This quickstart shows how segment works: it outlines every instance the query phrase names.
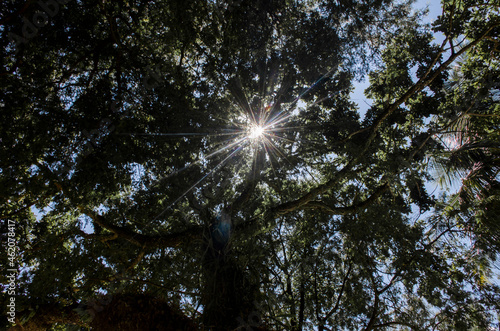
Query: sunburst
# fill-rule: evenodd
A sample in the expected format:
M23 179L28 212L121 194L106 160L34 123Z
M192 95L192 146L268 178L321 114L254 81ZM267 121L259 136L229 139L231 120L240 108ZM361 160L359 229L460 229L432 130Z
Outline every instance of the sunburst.
M248 138L250 138L252 140L257 140L262 139L263 136L265 132L265 127L258 125L252 125L249 127L248 134Z
M228 124L229 128L205 133L170 133L140 134L138 135L163 136L177 136L185 139L194 138L203 138L210 144L208 139L216 137L216 142L212 145L213 149L208 154L202 153L199 159L157 180L157 182L178 174L196 165L206 165L217 156L221 157L216 163L206 170L205 174L159 213L153 220L159 219L164 213L197 187L222 168L232 159L232 163L247 163L246 152L253 151L252 163L256 160L258 154L265 153L270 166L275 174L275 162L280 166L280 159L292 164L283 148L282 143L292 144L296 141L284 137L281 133L289 130L293 131L302 127L288 125L292 117L298 116L297 105L303 96L326 77L331 74L331 69L282 109L274 109L274 102L263 102L262 108L254 109L247 100L247 96L235 103L236 117L220 118ZM309 174L315 179L313 175L306 169ZM280 100L278 95L275 99Z

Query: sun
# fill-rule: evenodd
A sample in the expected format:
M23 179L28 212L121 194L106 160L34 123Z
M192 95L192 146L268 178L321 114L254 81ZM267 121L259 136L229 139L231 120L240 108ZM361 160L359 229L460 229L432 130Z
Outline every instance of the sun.
M248 137L255 140L261 138L263 135L265 130L264 129L262 126L255 125L250 128Z

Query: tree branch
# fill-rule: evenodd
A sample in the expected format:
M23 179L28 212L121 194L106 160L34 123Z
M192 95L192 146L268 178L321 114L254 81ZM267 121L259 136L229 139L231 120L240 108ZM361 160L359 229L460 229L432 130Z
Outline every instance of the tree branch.
M341 298L343 293L349 276L352 269L352 265L350 262L347 272L344 277L341 288L338 295L337 300L335 305L329 313L325 315L326 316L322 319L325 321L332 316L334 312L337 311L338 308L340 304Z
M179 232L166 234L161 234L157 236L153 236L140 234L123 227L118 226L111 223L102 216L90 209L82 205L77 204L77 208L81 213L86 215L91 218L94 223L111 232L115 235L120 237L139 247L143 247L147 250L161 247L165 248L170 247L174 248L190 242L201 237L203 233L203 227L199 226L193 226ZM38 161L37 166L45 173L48 178L58 189L60 191L67 196L70 201L73 200L67 189L61 184L50 168Z
M307 203L304 207L306 209L321 209L325 211L334 215L344 215L356 212L367 207L377 199L385 192L389 189L389 184L383 184L375 190L373 194L365 200L363 202L346 207L331 207L323 202L319 201L311 201Z
M404 103L415 94L421 91L432 82L460 56L478 44L482 40L487 37L490 32L496 27L500 25L500 23L494 23L486 31L473 41L452 55L443 63L432 72L432 68L437 61L443 50L438 54L424 76L419 79L411 88L394 102L388 106L371 127L371 132L367 139L365 145L357 156L353 158L338 172L327 182L311 190L296 200L281 204L271 210L270 215L283 215L301 208L313 200L333 187L339 179L344 177L362 159L374 140L383 122L393 113L397 110L400 105ZM447 43L445 38L443 44Z
M190 243L194 240L201 238L203 231L203 227L199 226L194 226L179 232L162 235L154 236L140 234L129 230L125 227L121 227L111 224L105 220L105 218L82 206L78 206L81 212L90 217L95 223L135 245L146 249L163 248L169 247L173 248L178 247L186 243Z

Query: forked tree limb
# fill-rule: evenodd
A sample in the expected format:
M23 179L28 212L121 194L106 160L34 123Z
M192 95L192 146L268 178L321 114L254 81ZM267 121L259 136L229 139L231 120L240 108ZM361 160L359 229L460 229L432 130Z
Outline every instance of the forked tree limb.
M388 117L392 114L404 103L411 97L422 90L430 84L460 56L471 49L488 36L491 31L500 25L500 22L496 22L477 38L453 54L435 70L431 68L437 63L437 59L442 55L442 49L437 55L432 64L424 76L417 81L412 87L394 102L388 106L382 114L380 114L374 123L370 128L370 133L365 144L360 153L349 161L348 163L327 182L311 190L298 199L279 205L273 209L272 214L279 215L283 215L303 208L312 201L335 186L338 182L343 177L358 164L360 160L364 157L370 146L376 137L379 130Z
M159 248L173 248L181 246L182 244L189 243L200 238L203 233L203 228L200 226L193 226L179 232L155 235L156 236L140 234L125 227L118 226L110 222L106 218L89 208L74 202L72 197L65 185L60 182L58 178L49 167L39 161L37 165L41 170L56 187L61 192L71 201L75 204L78 210L92 219L92 222L111 232L114 239L117 236L128 241L134 245L149 250Z
M318 209L330 214L335 215L344 215L357 212L369 206L376 200L385 192L389 190L390 186L387 184L383 184L376 189L367 199L359 203L350 206L344 207L334 207L327 204L321 201L311 201L307 203L304 207L304 209Z

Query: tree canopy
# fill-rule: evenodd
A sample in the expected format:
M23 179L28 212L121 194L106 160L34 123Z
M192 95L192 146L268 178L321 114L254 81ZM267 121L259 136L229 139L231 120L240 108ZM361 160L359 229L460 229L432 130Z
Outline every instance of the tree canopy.
M2 309L7 317L0 325L17 330L375 330L485 330L499 325L500 177L500 2L496 0L441 0L442 14L431 24L423 23L424 12L412 9L412 2L385 0L227 0L188 1L108 0L6 1L0 9L2 66L0 74L0 204L2 247ZM373 101L366 114L351 96L354 85L366 76L370 83L364 94ZM441 183L441 190L432 192L433 183ZM14 314L7 305L15 299ZM16 270L14 281L7 269Z

